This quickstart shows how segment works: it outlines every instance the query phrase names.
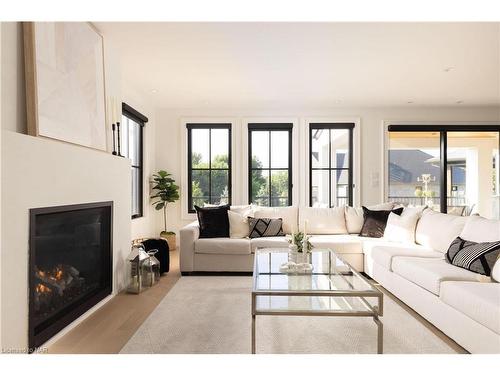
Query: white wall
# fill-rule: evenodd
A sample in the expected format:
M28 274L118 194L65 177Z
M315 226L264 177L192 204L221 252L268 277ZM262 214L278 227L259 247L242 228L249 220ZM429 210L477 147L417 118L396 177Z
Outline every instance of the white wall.
M143 161L144 165L143 192L143 217L132 220L131 229L132 238L157 236L160 233L155 231L157 215L150 203L150 186L149 181L150 177L155 171L155 131L156 125L154 109L147 97L148 93L145 93L129 84L126 76L124 76L120 67L120 60L113 47L107 40L105 34L104 36L106 87L106 95L109 97L114 97L126 103L147 117L149 121L143 129L144 139L143 145L144 149ZM112 137L110 127L108 125L108 150L112 151Z
M127 103L148 117L149 121L145 128L144 157L144 218L131 220L131 186L130 163L128 159L118 158L107 153L53 140L33 137L26 135L25 93L22 28L20 23L1 23L1 92L10 94L1 96L2 164L2 233L7 234L1 238L0 259L1 292L0 323L3 347L27 347L27 306L28 208L111 200L115 201L114 214L114 293L125 286L124 261L130 250L131 238L156 235L156 214L149 206L149 177L155 168L154 150L155 146L155 113L144 94L128 84L120 69L120 61L115 56L112 45L108 45L105 38L105 63L106 95L115 97ZM111 137L108 135L108 151L111 151Z
M120 185L130 179L130 163L128 159L118 158L106 153L47 139L32 137L14 132L4 132L2 139L2 231L3 235L1 239L3 276L2 305L2 326L4 347L23 348L27 346L28 318L28 267L29 209L31 208L104 201L114 201L113 230L113 266L114 272L113 287L114 294L125 286L126 278L126 268L125 259L130 250L130 184Z
M144 210L144 217L132 220L131 230L132 238L155 236L157 215L149 203L149 178L155 170L155 111L147 97L147 93L129 85L127 77L122 74L119 60L112 44L108 43L104 34L104 53L106 92L106 96L116 98L128 104L146 116L149 120L144 129L144 200L143 204ZM2 30L2 47L4 51L1 62L1 82L3 93L8 91L9 95L2 98L3 107L9 109L2 112L1 123L1 129L26 134L27 130L26 119L23 42L22 35L22 25L18 22L2 22L1 26ZM108 151L112 151L112 140L110 127L107 123L108 143Z
M303 149L307 140L306 121L315 119L328 120L359 119L360 137L360 181L361 187L359 203L368 205L377 203L381 200L383 188L383 147L384 123L416 121L429 122L500 121L500 112L498 107L467 107L460 105L449 107L413 107L409 104L408 107L394 108L285 109L161 109L156 112L157 127L156 132L156 166L160 169L165 169L171 173L180 185L182 181L182 169L186 158L182 134L185 130L181 123L184 118L190 119L229 118L236 122L235 126L240 127L239 134L245 134L244 123L247 118L295 118L301 128L299 141L299 149ZM169 205L169 227L177 231L190 220L182 219L181 202ZM301 182L293 189L299 189L299 201L294 204L308 205L306 192L308 183L307 170L298 170L297 162L292 173L301 175ZM242 169L246 168L246 144L241 142L233 144L233 159L240 164L237 168ZM373 173L378 177L378 183L372 184ZM158 220L158 231L162 223ZM307 159L304 154L300 159ZM246 176L241 177L246 181Z

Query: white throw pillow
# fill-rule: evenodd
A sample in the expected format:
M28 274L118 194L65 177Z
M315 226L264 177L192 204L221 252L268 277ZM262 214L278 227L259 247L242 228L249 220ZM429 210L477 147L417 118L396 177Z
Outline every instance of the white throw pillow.
M389 241L393 242L397 242L407 244L415 244L415 230L417 222L420 217L416 214L401 214L401 216L391 212L388 218L384 233L384 238Z
M230 230L230 238L245 238L249 236L249 231L248 216L252 216L251 210L247 210L242 213L236 212L238 211L229 210L228 215Z
M500 284L500 257L499 257L493 267L491 274L491 279L496 282L499 282Z

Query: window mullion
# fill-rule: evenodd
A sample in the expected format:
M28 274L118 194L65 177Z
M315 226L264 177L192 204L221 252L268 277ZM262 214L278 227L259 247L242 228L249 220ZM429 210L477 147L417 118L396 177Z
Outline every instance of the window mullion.
M329 146L328 157L329 181L329 207L332 207L332 168L331 163L332 155L331 134L332 128L328 129L328 140Z
M271 140L272 134L271 136L272 131L270 129L269 132L269 136L268 145L269 149L268 170L268 195L269 193L268 199L268 203L271 208L272 206L272 185L271 172L271 163L272 153L271 148L272 148L271 144Z
M440 211L443 213L447 213L447 192L448 194L447 187L447 131L441 131L440 134L440 170L440 174L441 178L440 185L440 193L441 197L440 202Z
M213 129L209 129L209 179L208 184L209 182L208 190L209 194L208 201L211 205L212 203L212 193L211 188L212 190L211 180L212 176L211 163L211 130Z

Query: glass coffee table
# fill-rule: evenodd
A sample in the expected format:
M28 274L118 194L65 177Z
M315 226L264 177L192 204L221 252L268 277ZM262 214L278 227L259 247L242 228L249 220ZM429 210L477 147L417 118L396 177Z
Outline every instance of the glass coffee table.
M255 251L253 275L252 304L252 355L256 350L256 315L265 315L308 316L357 317L363 318L368 317L373 319L377 327L377 353L381 354L383 350L383 325L379 318L383 313L383 294L363 276L351 267L341 256L330 249L314 249L311 254L312 272L304 274L292 274L280 272L280 266L288 261L288 248L260 248Z

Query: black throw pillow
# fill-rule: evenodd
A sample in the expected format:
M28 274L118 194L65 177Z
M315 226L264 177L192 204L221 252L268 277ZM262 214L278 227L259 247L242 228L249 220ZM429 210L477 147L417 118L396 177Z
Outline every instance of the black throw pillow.
M370 210L363 206L364 222L359 236L365 237L369 237L378 238L383 237L388 218L391 212L400 215L403 211L403 207L396 209L392 210Z
M446 255L447 262L458 267L487 276L491 276L491 271L500 253L500 241L494 242L486 242L478 243L462 239L461 237L457 237L450 245Z
M199 238L206 238L229 237L229 226L228 211L231 207L227 205L212 207L207 207L201 208L195 205L195 211L196 209L200 230L200 234Z

